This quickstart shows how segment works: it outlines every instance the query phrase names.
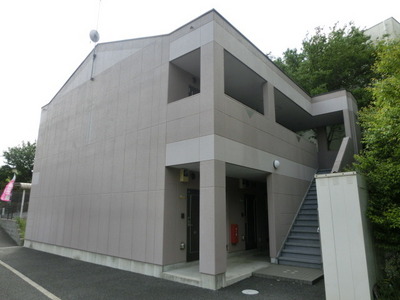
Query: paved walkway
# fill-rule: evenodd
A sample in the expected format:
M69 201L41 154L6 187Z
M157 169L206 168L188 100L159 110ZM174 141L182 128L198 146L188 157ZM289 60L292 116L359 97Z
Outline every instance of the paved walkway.
M192 286L169 281L88 263L16 246L1 229L0 234L0 283L0 299L14 300L27 299L31 300L54 299L154 299L211 299L247 299L286 300L325 300L325 293L323 279L312 286L294 282L264 278L251 277L223 289L216 291L207 290ZM245 295L242 290L258 290L257 295Z
M310 285L314 284L323 277L323 271L319 269L304 268L300 267L289 266L281 265L271 264L266 268L264 268L253 273L254 276L273 279L297 282Z

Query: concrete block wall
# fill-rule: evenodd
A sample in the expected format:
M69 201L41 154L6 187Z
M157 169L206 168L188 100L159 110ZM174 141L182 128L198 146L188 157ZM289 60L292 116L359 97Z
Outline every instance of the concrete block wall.
M20 232L19 227L15 220L9 219L0 219L0 225L6 232L17 244L18 245L22 245L23 243L23 241L20 236Z

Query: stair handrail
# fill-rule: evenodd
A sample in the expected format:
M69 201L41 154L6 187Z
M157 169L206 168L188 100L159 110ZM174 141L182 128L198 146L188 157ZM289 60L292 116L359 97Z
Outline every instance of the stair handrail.
M318 172L316 171L312 178L312 179L301 202L294 217L287 233L281 245L280 249L277 254L277 259L279 264L279 258L281 253L288 238L296 220L299 213L307 196L310 189L312 185L315 180L315 176Z

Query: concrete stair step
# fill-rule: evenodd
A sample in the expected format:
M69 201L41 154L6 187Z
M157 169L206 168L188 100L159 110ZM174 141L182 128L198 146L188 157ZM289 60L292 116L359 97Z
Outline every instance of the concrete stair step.
M299 214L304 215L318 215L318 211L314 209L307 209L301 208Z
M299 247L316 248L320 248L320 243L315 243L305 242L302 240L298 240L300 241L293 241L289 242L289 241L284 245L289 247L292 246Z
M308 268L318 269L322 269L322 264L320 263L313 263L301 262L295 261L279 260L279 264L281 265L294 266Z
M313 203L303 203L302 209L311 209L309 210L313 209L316 210L318 209L318 205Z
M294 224L296 226L308 226L319 227L319 223L318 220L296 220Z
M289 236L287 240L287 243L299 243L312 247L320 247L320 242L319 238L300 237L291 237Z
M285 253L286 254L300 254L316 256L321 256L321 252L320 248L316 247L310 247L298 246L294 246L286 245L284 249L282 251L283 257Z
M292 232L316 233L318 233L318 226L304 225L299 224L295 224L292 229Z
M282 255L279 259L279 261L285 260L286 261L299 262L317 264L322 264L321 256L311 255L291 254L293 255Z
M305 221L305 220L314 221L318 221L318 215L309 215L306 214L302 215L298 215L296 220L300 220Z
M319 235L318 233L300 232L291 232L288 237L289 238L294 238L306 240L311 240L318 241L320 240Z
M314 209L318 209L318 202L317 199L313 200L307 199L305 199L303 203L303 205L316 205L317 207Z

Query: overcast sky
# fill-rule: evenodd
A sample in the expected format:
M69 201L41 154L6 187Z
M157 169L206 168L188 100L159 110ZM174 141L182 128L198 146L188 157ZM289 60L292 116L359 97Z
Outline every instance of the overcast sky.
M100 43L169 33L213 8L214 8L262 51L278 57L288 48L299 48L308 31L311 35L317 26L331 27L337 22L342 25L351 21L360 28L366 29L390 17L400 20L400 0L367 1L363 0L338 0L334 1L314 0L289 0L285 1L255 0L242 1L226 0L171 1L98 0L1 0L0 5L0 151L0 155L10 147L18 146L23 141L35 142L38 135L41 107L49 102L89 53L94 45L89 40L89 30L97 28L100 34ZM0 166L4 163L0 156Z

